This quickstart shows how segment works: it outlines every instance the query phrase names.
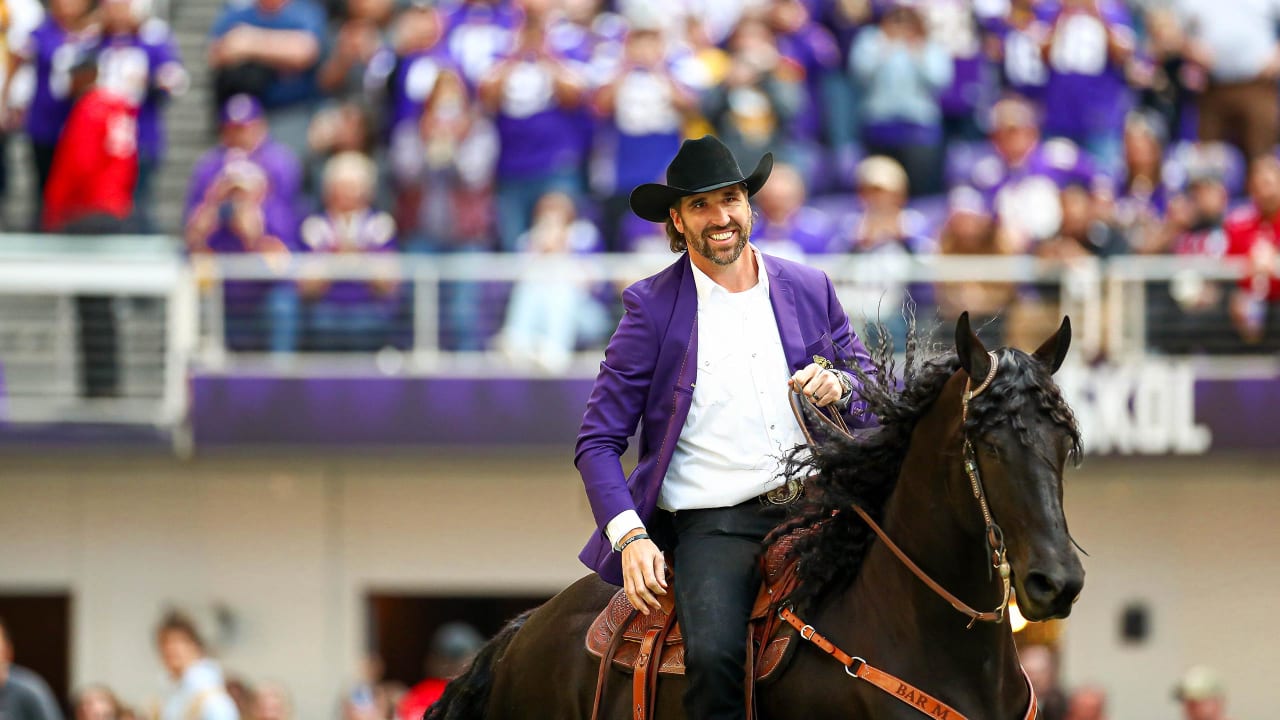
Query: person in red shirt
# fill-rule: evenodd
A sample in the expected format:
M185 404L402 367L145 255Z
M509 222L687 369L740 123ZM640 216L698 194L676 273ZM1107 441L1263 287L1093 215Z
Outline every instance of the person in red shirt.
M1232 321L1244 342L1271 350L1280 348L1280 266L1277 235L1280 230L1280 159L1268 155L1254 159L1249 178L1250 206L1242 208L1229 216L1225 225L1227 241L1227 255L1245 259L1246 269L1231 302Z
M396 711L396 720L420 720L426 711L443 693L448 682L466 669L485 640L476 629L466 623L454 621L444 624L435 633L425 663L427 678L417 684L402 697Z
M127 231L127 221L133 211L133 195L138 169L137 134L137 99L124 89L98 84L97 54L86 51L77 56L71 70L71 92L78 98L59 139L46 189L41 226L44 231L101 233Z

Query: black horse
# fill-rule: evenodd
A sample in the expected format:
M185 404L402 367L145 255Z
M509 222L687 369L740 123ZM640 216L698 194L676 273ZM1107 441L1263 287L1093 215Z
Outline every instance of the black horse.
M894 377L889 340L874 347L877 374L861 373L862 395L881 422L877 430L855 437L829 432L811 455L793 454L789 472L808 479L804 499L769 542L805 528L791 539L800 583L789 605L802 620L836 645L972 719L1026 718L1032 700L1004 610L1011 584L1023 615L1032 620L1067 616L1082 586L1084 573L1070 538L1062 507L1062 471L1081 450L1075 419L1051 377L1066 355L1071 333L1068 321L1032 355L1012 348L989 353L971 330L965 314L956 327L956 352L922 360L923 350L910 338L901 382ZM576 582L544 605L515 619L485 647L466 674L453 681L426 720L554 718L558 720L590 718L599 662L584 651L585 629L617 589L592 575ZM812 643L803 642L783 674L756 695L762 718L885 718L911 720L927 716L918 706L846 673L846 668ZM656 718L682 718L683 677L661 680L654 709ZM632 717L630 683L615 671L600 718ZM893 552L891 542L956 603L945 601ZM881 525L886 539L878 539L866 519ZM956 612L967 603L986 612Z

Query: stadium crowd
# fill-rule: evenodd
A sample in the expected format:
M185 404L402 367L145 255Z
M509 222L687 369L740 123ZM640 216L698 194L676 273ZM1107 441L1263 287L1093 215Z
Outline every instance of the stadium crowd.
M920 254L1033 254L1064 263L1083 256L1150 254L1244 258L1249 270L1235 289L1187 282L1162 301L1187 326L1230 323L1247 344L1280 338L1280 294L1274 226L1280 207L1280 47L1274 3L1197 0L706 0L242 0L225 5L211 30L205 59L212 75L218 136L191 176L182 234L190 253L521 253L560 280L538 275L528 292L511 292L503 327L484 328L475 307L494 300L490 287L456 282L442 291L441 312L449 349L540 347L534 359L552 368L607 327L608 293L574 283L574 259L602 251L631 252L666 248L663 230L627 212L629 189L659 179L682 139L714 132L748 165L770 150L781 163L758 199L754 241L767 251L789 257L853 253L878 263ZM50 0L47 14L12 12L7 38L15 57L4 83L11 131L24 128L39 181L36 226L47 231L94 233L151 229L152 179L165 154L163 104L190 84L170 31L137 0ZM321 334L325 349L375 349L386 343L407 291L392 280L229 286L227 327L230 345L291 352ZM1020 289L996 283L956 283L929 290L942 313L1001 317ZM908 288L883 286L868 294L867 307L892 307Z

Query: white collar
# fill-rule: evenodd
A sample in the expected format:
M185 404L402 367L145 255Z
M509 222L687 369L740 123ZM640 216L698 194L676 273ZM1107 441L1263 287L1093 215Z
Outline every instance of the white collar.
M727 294L728 290L717 283L690 259L690 265L692 269L698 300L705 301L716 289ZM753 244L749 243L747 247L753 254L756 260L758 287L762 287L767 295L770 287L762 253Z

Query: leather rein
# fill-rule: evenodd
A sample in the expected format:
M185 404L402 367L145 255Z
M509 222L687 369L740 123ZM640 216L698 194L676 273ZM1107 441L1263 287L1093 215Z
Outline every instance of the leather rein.
M995 352L987 351L990 362L987 376L975 389L971 385L971 378L966 380L962 401L961 427L964 468L986 524L986 542L992 556L988 576L993 569L999 572L1003 591L1001 603L996 609L984 612L973 609L935 581L910 558L860 506L851 507L902 564L932 591L969 619L968 629L978 622L1000 623L1004 621L1011 596L1011 574L1003 533L991 514L982 482L973 445L964 429L971 401L990 387L996 376L999 361ZM797 616L787 603L778 609L778 617L797 630L803 639L810 642L842 664L850 677L866 681L930 717L948 720L968 720L965 716L935 697L890 674L872 666L864 659L845 652ZM790 396L792 410L811 450L816 453L818 446L805 420L800 398L812 404L809 398L794 392ZM830 410L830 416L815 405L816 416L829 431L852 440L852 435L838 412ZM1028 676L1029 706L1023 720L1034 720L1039 712L1036 695Z

